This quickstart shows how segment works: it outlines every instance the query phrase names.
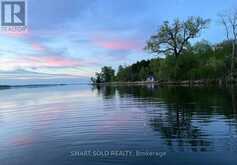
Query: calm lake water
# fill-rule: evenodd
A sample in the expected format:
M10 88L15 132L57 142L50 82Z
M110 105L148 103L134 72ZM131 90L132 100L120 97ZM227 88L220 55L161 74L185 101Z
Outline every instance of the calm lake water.
M236 165L237 159L237 92L232 88L210 88L198 87L194 88L180 87L173 87L141 86L95 87L84 85L72 86L66 86L35 88L16 88L0 90L0 165L76 165L119 164L167 164L172 165L183 164L187 165L214 164Z

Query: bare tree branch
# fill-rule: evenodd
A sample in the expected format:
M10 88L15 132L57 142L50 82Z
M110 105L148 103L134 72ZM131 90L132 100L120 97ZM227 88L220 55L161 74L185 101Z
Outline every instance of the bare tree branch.
M221 21L225 28L227 39L228 40L232 42L232 50L231 63L231 67L230 76L232 80L234 77L235 68L236 52L237 36L237 10L233 11L235 12L227 13L225 13L221 15L220 14Z

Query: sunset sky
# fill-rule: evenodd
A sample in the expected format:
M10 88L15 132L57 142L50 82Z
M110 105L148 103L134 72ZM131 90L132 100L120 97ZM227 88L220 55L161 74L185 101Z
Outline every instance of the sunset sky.
M176 18L185 19L190 16L200 16L204 18L210 18L212 21L210 27L204 32L199 40L204 39L214 43L224 40L224 30L218 21L218 13L234 8L237 4L237 0L131 0L32 0L27 0L28 12L28 31L19 33L7 32L0 31L0 84L20 84L56 82L84 82L94 75L94 72L99 71L102 66L107 65L112 66L116 69L120 64L127 65L142 59L152 58L152 56L142 51L146 41L152 33L156 31L161 23L165 20L172 20Z

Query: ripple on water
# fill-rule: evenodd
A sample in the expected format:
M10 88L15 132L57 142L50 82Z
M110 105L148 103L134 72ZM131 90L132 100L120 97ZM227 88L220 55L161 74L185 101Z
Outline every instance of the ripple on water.
M115 92L110 93L106 92L106 87L103 91L93 90L89 87L79 88L75 86L35 89L13 90L9 91L5 90L0 92L2 105L0 108L0 122L1 126L0 135L0 164L31 164L36 160L47 165L53 162L59 165L78 163L87 164L91 162L95 164L127 164L136 162L141 163L155 163L160 159L128 158L94 158L94 161L89 161L89 158L74 158L70 157L70 151L98 150L102 151L107 150L129 150L133 151L138 150L166 152L170 155L169 159L162 159L163 163L168 164L181 157L180 153L189 153L190 159L195 156L191 153L206 153L199 159L195 159L198 164L210 157L207 153L213 152L219 152L224 153L222 159L212 157L212 162L221 162L221 160L229 161L231 153L237 152L237 119L236 114L230 100L228 91L223 91L221 96L219 91L224 89L215 89L206 94L206 90L201 88L193 89L189 88L185 88L180 91L164 88L156 88L152 89L144 87L113 87ZM185 94L181 93L185 90ZM177 153L178 156L172 153Z

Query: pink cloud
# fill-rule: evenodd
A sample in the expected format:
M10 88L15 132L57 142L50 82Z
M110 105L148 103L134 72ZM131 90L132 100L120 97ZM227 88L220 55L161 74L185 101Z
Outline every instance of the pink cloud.
M18 38L23 37L25 37L29 35L29 33L26 29L26 31L2 31L1 33L6 36Z
M27 57L26 60L30 65L33 65L43 67L66 67L81 66L81 61L80 63L79 59L68 58L61 56L38 56L36 57Z
M0 60L0 68L13 68L11 69L18 68L48 68L46 67L52 68L75 67L92 66L97 64L95 61L83 59L73 58L71 57L48 55L46 56L24 56L12 58L9 58Z
M32 43L32 45L31 45L34 50L39 51L45 51L46 49L47 48L42 45L38 43Z
M114 40L116 39L108 40L104 39L104 38L97 37L93 39L92 38L93 43L94 43L98 46L106 49L119 50L141 50L141 45L138 41L128 40Z
M64 67L77 66L81 65L81 61L80 63L79 61L75 59L70 59L70 58L51 56L53 57L46 57L38 59L42 64L46 64L52 67L62 67L62 66Z

